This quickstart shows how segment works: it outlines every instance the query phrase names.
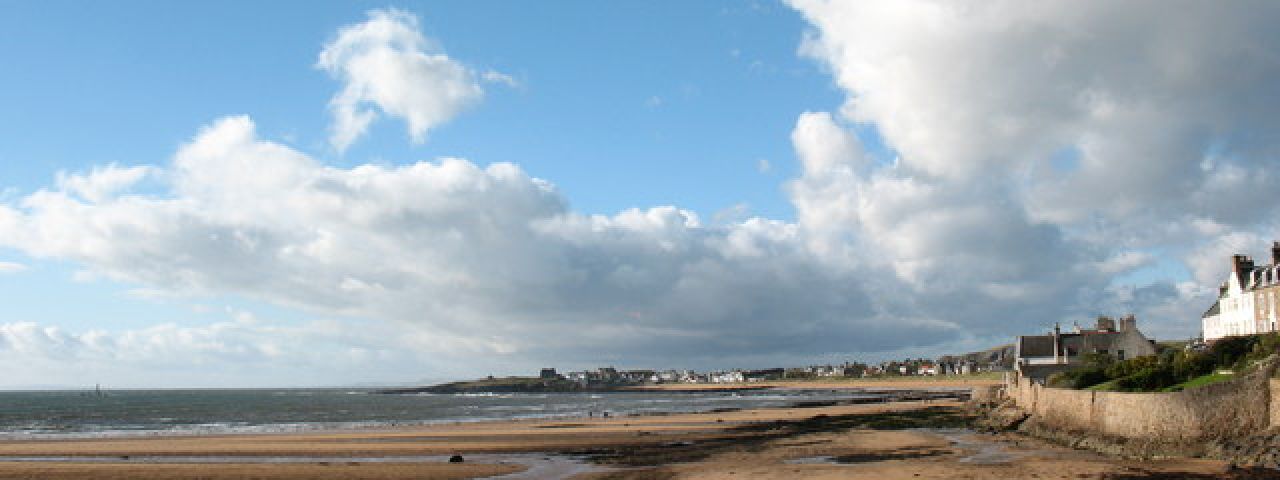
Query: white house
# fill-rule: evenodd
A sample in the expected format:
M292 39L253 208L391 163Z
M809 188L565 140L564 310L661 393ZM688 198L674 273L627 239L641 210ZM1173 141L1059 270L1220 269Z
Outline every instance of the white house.
M1280 242L1274 242L1272 248L1272 263L1268 265L1255 265L1253 259L1245 255L1233 255L1231 259L1232 270L1219 289L1219 295L1212 306L1202 315L1202 332L1205 342L1231 336L1260 334L1277 331L1277 295L1280 290Z
M736 370L726 372L714 372L709 375L711 383L741 383L745 381L743 372Z

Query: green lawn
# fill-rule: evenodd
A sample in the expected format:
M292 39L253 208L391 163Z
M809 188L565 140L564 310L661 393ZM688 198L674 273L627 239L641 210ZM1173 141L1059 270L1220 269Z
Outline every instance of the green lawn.
M1231 374L1213 373L1194 378L1181 383L1164 388L1160 392L1173 392L1195 388L1232 379L1235 375ZM1115 379L1085 388L1085 390L1098 391L1117 391L1116 384L1119 379Z
M1232 374L1223 374L1215 372L1188 380L1184 382L1163 389L1163 391L1178 391L1195 388L1232 379L1236 376Z
M1085 388L1085 390L1100 391L1116 391L1116 383L1119 379L1105 382L1098 384Z

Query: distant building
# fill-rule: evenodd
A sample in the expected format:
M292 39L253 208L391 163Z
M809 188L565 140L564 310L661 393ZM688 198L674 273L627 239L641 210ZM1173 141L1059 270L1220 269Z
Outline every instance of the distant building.
M555 368L542 368L539 377L542 379L556 379L561 378L557 372Z
M1219 294L1212 306L1202 315L1202 333L1204 341L1211 341L1230 336L1250 335L1277 331L1277 296L1280 291L1280 242L1272 242L1272 264L1256 266L1253 259L1245 255L1233 255L1231 259L1232 270L1225 281L1220 285Z
M709 374L710 383L741 383L745 381L745 378L742 371L736 370L725 372L713 372Z
M613 367L603 367L598 369L597 370L597 374L600 381L610 383L618 381L620 378L619 372Z
M629 383L643 383L651 381L651 379L655 377L656 372L652 370L629 370L617 372L621 381Z
M772 369L750 370L742 373L744 380L748 382L757 382L769 380L777 380L782 378L785 374L785 369L781 368L770 368Z
M1120 319L1119 323L1108 317L1099 317L1095 329L1081 329L1077 326L1073 332L1063 333L1056 324L1053 332L1046 335L1020 336L1015 343L1015 368L1020 376L1042 383L1051 374L1069 370L1081 364L1087 354L1107 355L1119 360L1156 354L1155 342L1148 339L1138 330L1135 317L1130 314Z

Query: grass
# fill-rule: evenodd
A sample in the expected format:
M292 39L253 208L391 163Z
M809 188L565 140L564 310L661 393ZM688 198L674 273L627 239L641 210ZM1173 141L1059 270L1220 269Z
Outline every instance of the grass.
M1232 379L1235 375L1228 373L1216 373L1216 372L1190 379L1181 383L1158 390L1162 392L1175 392L1199 387ZM1115 379L1085 388L1084 390L1095 391L1118 391L1117 382L1121 379Z
M1116 391L1117 387L1116 385L1119 379L1115 379L1085 388L1085 390L1098 391Z
M1168 387L1162 390L1168 392L1186 390L1233 379L1236 376L1232 374L1226 374L1215 372L1208 374L1193 378L1184 382Z

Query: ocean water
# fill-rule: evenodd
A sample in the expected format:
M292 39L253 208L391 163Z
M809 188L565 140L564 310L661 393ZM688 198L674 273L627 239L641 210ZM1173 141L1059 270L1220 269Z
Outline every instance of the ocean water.
M549 417L574 417L607 411L615 415L784 406L797 402L847 399L874 395L850 391L771 390L767 391L687 393L657 393L437 394L385 395L350 389L232 389L224 390L129 390L105 392L104 397L78 391L0 392L0 438L86 437L172 434L252 433L356 428L450 422Z

